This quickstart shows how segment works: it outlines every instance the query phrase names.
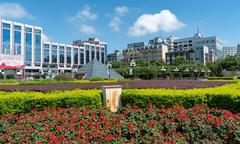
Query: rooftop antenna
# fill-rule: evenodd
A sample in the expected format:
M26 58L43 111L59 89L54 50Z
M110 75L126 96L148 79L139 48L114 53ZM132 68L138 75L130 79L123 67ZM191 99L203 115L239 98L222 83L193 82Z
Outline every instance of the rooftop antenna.
M199 26L198 24L197 29L197 34L199 34L200 33Z

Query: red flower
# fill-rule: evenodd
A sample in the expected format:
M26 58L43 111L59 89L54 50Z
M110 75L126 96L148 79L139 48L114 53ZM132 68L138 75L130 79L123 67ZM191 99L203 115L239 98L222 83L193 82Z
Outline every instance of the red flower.
M222 121L221 118L216 118L215 121L214 125L215 123L215 126L220 126Z
M1 140L6 139L11 136L9 135L11 134L4 134L3 136L2 134Z
M63 141L65 141L65 138L63 134L61 137L62 142Z
M132 131L134 130L134 127L130 124L129 123L128 128L131 132Z

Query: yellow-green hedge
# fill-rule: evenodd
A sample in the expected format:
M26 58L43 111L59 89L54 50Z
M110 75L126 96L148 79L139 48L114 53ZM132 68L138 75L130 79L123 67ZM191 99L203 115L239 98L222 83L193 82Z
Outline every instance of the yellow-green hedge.
M141 107L146 107L148 104L150 102L156 106L163 106L170 107L177 104L183 105L187 108L194 106L196 104L207 104L211 107L217 107L230 110L234 112L240 112L240 83L236 84L233 84L212 88L195 89L187 90L155 89L135 89L123 90L121 98L124 106L129 105L133 105ZM34 108L41 109L48 107L61 107L76 106L97 108L102 105L101 94L101 90L74 90L72 91L57 91L48 93L34 92L4 92L0 91L0 114L7 113L21 113L27 112Z
M27 112L32 109L36 108L38 109L42 109L46 107L63 107L74 106L89 107L96 108L101 106L102 105L100 92L99 90L75 90L71 91L57 91L48 93L34 92L0 92L0 114L7 113L18 113Z
M179 104L185 106L186 108L194 106L196 104L208 104L208 106L213 107L217 107L230 110L234 112L240 112L240 85L239 83L237 84L233 84L212 88L195 89L185 90L181 90L159 89L134 89L124 90L122 96L122 101L124 106L128 105L130 106L132 105L142 107L146 107L150 101L153 105L158 106L163 106L170 107L174 105Z

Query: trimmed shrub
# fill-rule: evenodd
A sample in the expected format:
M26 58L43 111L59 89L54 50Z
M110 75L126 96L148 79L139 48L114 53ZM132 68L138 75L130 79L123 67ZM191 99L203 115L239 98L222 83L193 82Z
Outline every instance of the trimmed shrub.
M10 74L6 76L6 79L15 79L15 75L11 74Z
M98 77L93 77L95 78L91 78L90 81L104 81L104 78Z
M4 79L4 75L0 72L0 79Z
M209 77L206 79L211 80L230 80L239 79L239 77Z
M56 84L59 82L54 79L48 78L50 79L38 79L26 81L19 83L22 85L31 85L46 84Z
M29 111L32 109L38 109L42 110L46 107L66 107L75 106L86 107L84 106L95 108L100 107L102 103L101 100L100 91L96 90L75 90L73 91L57 91L48 93L32 92L0 92L0 114L9 113L24 113Z
M75 79L70 75L68 74L60 74L55 77L54 78L55 80L60 81L71 81Z
M121 97L124 106L128 106L126 105L132 106L143 107L141 108L147 107L148 103L152 103L154 105L158 107L161 106L171 107L178 104L178 105L182 105L187 108L193 107L194 105L199 104L208 104L208 106L231 110L233 112L240 112L240 84L232 84L230 85L222 86L214 88L197 89L183 90L158 89L138 89L124 90Z

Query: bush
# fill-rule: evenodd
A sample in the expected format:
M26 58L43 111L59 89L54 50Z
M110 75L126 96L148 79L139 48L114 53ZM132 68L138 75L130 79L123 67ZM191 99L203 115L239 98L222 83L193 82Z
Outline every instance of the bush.
M159 89L134 89L124 90L121 96L122 101L124 106L129 105L134 105L140 107L146 107L148 103L152 103L154 105L158 107L161 106L171 107L178 104L183 106L187 108L192 107L196 104L208 104L208 106L213 107L218 107L223 109L227 109L233 112L240 112L240 84L238 83L239 84L234 84L212 88L199 89L181 90Z
M78 106L83 107L85 106L94 108L99 107L100 107L102 103L101 100L100 91L96 90L75 90L73 91L57 91L48 93L32 92L0 92L0 114L9 113L24 113L29 111L32 109L43 109L46 107L63 107Z
M235 78L240 79L237 77L208 77L208 80L234 80Z
M46 84L56 84L59 82L54 79L48 78L50 79L38 79L26 81L19 83L22 85L31 85Z
M190 109L185 109L181 106L175 106L171 108L159 108L149 107L146 109L134 109L124 108L116 113L111 113L104 109L98 110L94 110L86 108L75 107L65 108L48 108L43 111L38 111L34 110L27 114L7 115L1 117L0 122L1 127L0 132L0 139L1 143L118 143L155 143L153 144L162 143L171 144L198 143L215 144L219 143L234 144L240 143L239 126L240 115L232 113L228 111L214 108L210 109L205 105L198 105Z
M104 78L98 77L93 77L95 78L91 78L90 81L104 81Z
M55 77L54 78L55 80L60 81L71 81L75 79L70 75L68 74L60 74Z
M0 79L4 79L4 75L0 72Z
M0 84L7 85L18 85L19 84L16 80L10 79L8 80L0 80Z
M15 75L11 74L10 74L6 76L6 79L15 79Z

